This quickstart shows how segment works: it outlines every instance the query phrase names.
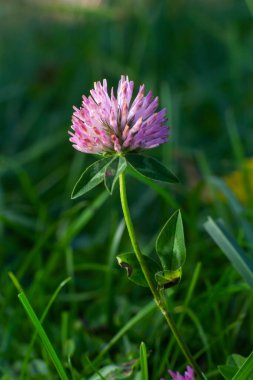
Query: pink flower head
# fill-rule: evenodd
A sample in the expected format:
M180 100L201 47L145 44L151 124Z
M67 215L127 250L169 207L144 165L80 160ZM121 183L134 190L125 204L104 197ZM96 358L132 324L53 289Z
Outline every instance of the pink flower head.
M74 148L82 152L100 154L117 152L138 151L153 148L168 141L169 130L167 125L166 109L156 112L158 105L158 97L154 98L151 91L145 96L144 91L144 85L140 86L139 91L135 99L131 102L134 85L134 81L129 81L128 77L122 76L119 82L116 98L112 87L110 97L107 88L107 82L104 78L102 85L101 82L96 82L88 97L83 96L83 101L80 109L74 107L75 112L73 114L71 127L74 132L69 132L71 136L70 140L73 144Z
M181 375L179 372L175 373L174 372L170 370L168 371L170 375L173 378L170 380L195 380L194 371L190 366L187 366L187 370L185 371L184 375Z

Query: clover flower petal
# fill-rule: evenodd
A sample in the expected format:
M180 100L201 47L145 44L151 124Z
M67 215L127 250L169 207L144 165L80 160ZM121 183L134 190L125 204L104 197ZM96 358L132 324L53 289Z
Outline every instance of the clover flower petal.
M194 371L190 366L187 366L187 368L183 376L179 372L175 373L174 372L170 370L168 371L173 380L195 380Z
M132 102L132 98L134 86L134 82L129 80L127 76L121 76L118 86L116 97L112 88L109 97L107 86L107 82L104 78L103 82L96 82L88 97L84 96L80 109L74 107L74 112L72 118L72 131L69 131L70 139L74 148L82 152L91 154L120 153L139 151L156 147L168 141L169 129L167 125L166 109L157 112L158 104L158 97L154 98L151 90L145 97L145 86L141 85L137 95Z

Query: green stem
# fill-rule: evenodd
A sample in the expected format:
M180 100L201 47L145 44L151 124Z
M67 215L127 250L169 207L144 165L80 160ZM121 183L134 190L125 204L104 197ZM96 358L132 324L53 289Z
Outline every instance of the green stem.
M189 363L194 369L199 379L204 380L204 377L202 373L195 360L191 354L186 344L180 335L179 332L171 315L167 310L158 290L155 281L153 277L150 273L147 265L145 259L145 257L142 253L136 238L135 232L130 213L128 205L126 192L125 177L124 173L121 173L119 177L120 191L120 196L122 208L126 224L131 242L135 253L144 275L157 305L163 315L173 334L177 342L185 357Z

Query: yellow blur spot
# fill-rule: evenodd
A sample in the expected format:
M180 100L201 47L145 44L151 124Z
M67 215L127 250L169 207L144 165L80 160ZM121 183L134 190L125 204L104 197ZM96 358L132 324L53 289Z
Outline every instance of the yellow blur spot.
M229 175L223 178L226 184L235 195L241 202L241 203L245 204L252 198L253 182L253 158L250 158L244 161L243 167L239 170L233 172Z

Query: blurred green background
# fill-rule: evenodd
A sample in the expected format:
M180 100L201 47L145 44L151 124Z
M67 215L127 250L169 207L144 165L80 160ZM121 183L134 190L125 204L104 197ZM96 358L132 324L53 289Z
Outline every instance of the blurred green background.
M244 236L226 202L212 197L203 178L210 172L222 177L238 168L238 156L241 152L246 159L252 155L253 127L253 22L251 1L218 0L128 0L72 2L16 1L0 1L0 117L1 121L0 158L0 261L1 267L0 290L0 372L8 379L19 379L27 348L33 333L33 329L16 296L16 291L8 276L10 270L17 275L37 313L41 315L55 288L69 275L73 279L60 293L46 318L45 327L57 351L67 367L66 341L74 343L73 367L82 377L90 373L83 358L86 353L94 360L102 348L126 322L145 306L150 298L147 290L133 286L117 266L114 257L116 253L131 250L127 234L121 230L122 215L117 191L111 196L103 194L102 185L80 201L70 201L70 195L74 184L86 166L94 161L93 157L74 151L68 139L73 104L80 107L82 94L88 94L95 81L107 78L110 86L116 87L121 74L127 75L135 81L136 91L142 82L159 97L161 106L167 108L172 142L150 152L175 171L182 181L178 186L162 186L162 193L129 177L129 199L141 244L148 255L152 252L155 238L161 226L176 207L182 208L188 247L188 258L182 282L168 300L176 315L182 313L182 306L197 263L202 262L201 273L182 330L193 352L198 353L198 361L210 377L217 378L216 366L225 362L227 355L234 351L247 356L250 350L249 331L253 316L249 289L204 232L202 225L208 214L225 217L244 245ZM145 341L150 352L149 362L151 379L158 379L171 364L184 367L184 359L174 345L172 351L168 351L168 331L157 312L145 316L142 323L125 334L104 357L103 365L113 362L118 364L136 358L141 340ZM32 350L24 379L58 379L38 339ZM248 205L247 212L251 220L253 211Z

